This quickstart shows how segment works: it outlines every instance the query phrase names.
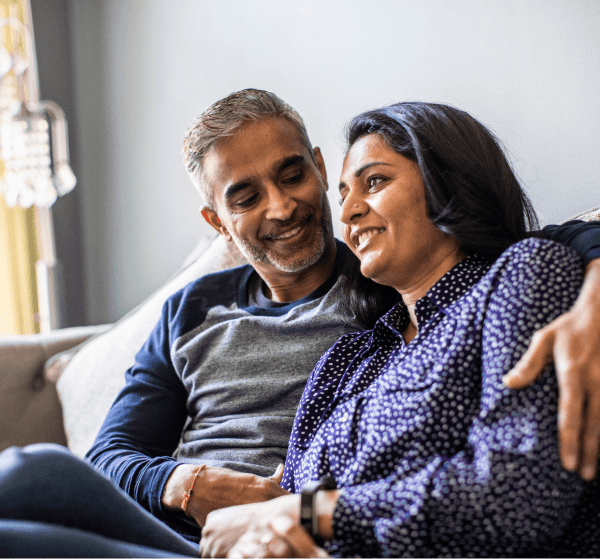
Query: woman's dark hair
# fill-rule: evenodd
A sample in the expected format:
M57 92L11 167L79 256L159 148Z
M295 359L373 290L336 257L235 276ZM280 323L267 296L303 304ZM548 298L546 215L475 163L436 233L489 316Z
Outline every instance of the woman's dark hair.
M494 134L466 112L448 105L418 102L404 102L362 113L352 119L347 126L346 133L348 150L362 137L369 134L380 134L393 150L418 164L424 184L429 219L439 229L455 238L465 253L477 253L494 259L512 244L528 236L530 231L539 229L539 224L530 200L523 190ZM375 302L369 292L378 290L373 282L348 278L345 296L353 301L347 303L356 317L368 326L395 304L385 295L378 294L375 299L386 301L382 304Z

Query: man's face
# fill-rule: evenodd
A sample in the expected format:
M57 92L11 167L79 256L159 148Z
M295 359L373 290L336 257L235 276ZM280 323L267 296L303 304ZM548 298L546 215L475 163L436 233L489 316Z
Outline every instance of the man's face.
M218 230L227 237L231 237L248 259L260 273L280 272L295 273L307 270L322 258L328 245L333 242L331 214L326 194L327 186L325 169L320 152L316 147L314 160L295 126L284 118L268 117L244 124L234 136L222 139L208 153L203 160L204 176L214 195L215 211L205 211L203 215Z

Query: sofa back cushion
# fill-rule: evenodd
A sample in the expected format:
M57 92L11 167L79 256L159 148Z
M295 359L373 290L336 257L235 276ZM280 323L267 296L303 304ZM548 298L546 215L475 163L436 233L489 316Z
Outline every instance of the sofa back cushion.
M125 383L125 371L133 365L135 356L151 332L160 317L163 304L168 297L192 281L204 275L246 263L245 259L232 243L227 243L223 237L219 236L209 242L199 256L192 256L192 261L141 304L103 333L90 339L76 349L73 354L61 357L66 364L57 382L57 390L62 405L65 429L69 448L78 456L83 456L91 446L112 403Z

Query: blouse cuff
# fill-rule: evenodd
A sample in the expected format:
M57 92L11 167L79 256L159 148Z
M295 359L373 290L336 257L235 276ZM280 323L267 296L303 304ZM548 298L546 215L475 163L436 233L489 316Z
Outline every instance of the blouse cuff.
M373 549L373 553L365 555L377 556L377 541L375 537L375 520L370 510L365 510L364 503L365 485L341 489L332 519L335 540L329 542L327 548L330 553L334 550L338 555L341 550L343 555L351 555L353 550L361 550L363 555L368 550Z

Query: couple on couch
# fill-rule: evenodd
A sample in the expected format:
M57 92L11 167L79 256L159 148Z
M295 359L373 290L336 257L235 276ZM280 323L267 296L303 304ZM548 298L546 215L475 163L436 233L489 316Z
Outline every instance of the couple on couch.
M204 200L202 215L216 230L238 246L252 264L199 279L168 299L159 322L139 354L87 457L95 469L57 448L45 446L10 449L0 455L0 539L6 555L135 556L197 555L199 536L201 556L303 556L332 555L598 555L600 491L596 478L600 397L598 393L599 237L596 225L577 223L544 229L547 237L568 242L581 256L561 245L530 237L538 221L493 135L466 113L444 105L403 103L361 114L349 124L347 153L340 182L344 244L333 238L324 161L318 148L312 148L300 116L272 93L245 89L214 104L189 128L184 149L188 171ZM583 323L589 329L583 370L562 367L580 338L570 340ZM560 433L557 438L558 376L562 387ZM519 363L533 334L545 326L544 331ZM554 349L558 374L548 365ZM583 289L582 259L587 272Z

